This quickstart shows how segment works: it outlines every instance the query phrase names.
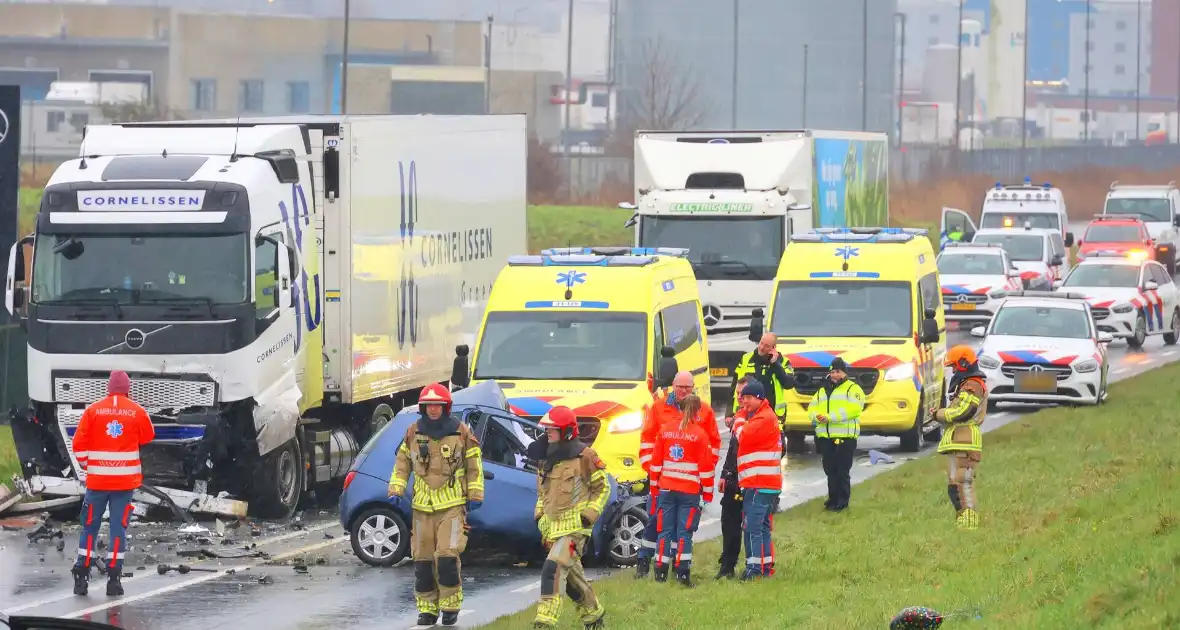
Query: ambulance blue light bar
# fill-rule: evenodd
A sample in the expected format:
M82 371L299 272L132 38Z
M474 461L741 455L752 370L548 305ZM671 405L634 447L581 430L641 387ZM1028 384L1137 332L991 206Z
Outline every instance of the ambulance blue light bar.
M643 267L654 263L658 260L658 256L647 256L617 255L613 256L584 254L554 255L513 255L508 258L508 266L583 266L614 267Z
M927 237L929 233L928 229L914 228L880 227L859 227L855 228L818 228L802 234L792 235L791 241L805 243L904 243L909 242L918 237Z
M542 251L541 255L551 256L562 255L574 255L578 254L589 255L616 256L659 256L686 257L690 249L684 248L675 248L661 247L655 248L598 246L600 247L579 247L549 248Z

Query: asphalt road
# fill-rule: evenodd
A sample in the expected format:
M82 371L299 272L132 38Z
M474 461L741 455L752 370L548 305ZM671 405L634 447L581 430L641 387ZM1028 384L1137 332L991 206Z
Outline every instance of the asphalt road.
M101 621L132 630L185 630L253 627L277 630L351 627L359 630L415 627L411 568L407 565L386 569L369 568L356 560L333 514L322 512L302 524L271 524L257 531L227 530L222 538L214 534L178 535L175 525L134 525L132 558L125 568L136 576L124 579L125 597L106 598L103 581L94 580L90 597L73 597L69 570L76 544L76 533L66 533L62 552L57 550L55 540L30 544L24 532L0 532L0 610L6 614L58 616ZM464 567L465 606L460 627L472 627L529 606L539 596L539 569L481 565L468 561ZM1112 380L1120 380L1180 359L1180 346L1167 347L1155 336L1142 351L1132 352L1118 340L1110 348ZM816 455L792 456L784 484L783 509L825 495L826 484ZM925 445L922 453L900 454L896 438L864 437L859 445L864 453L873 448L895 457L896 464L870 465L867 457L860 457L852 473L854 484L932 451L934 445ZM245 545L255 545L271 558L200 559L190 557L200 548L231 552ZM155 562L180 563L217 569L218 573L156 574ZM985 432L1012 422L1034 408L1004 408L988 417ZM698 537L704 539L720 535L717 504L708 505ZM951 334L952 345L971 339L960 332ZM603 576L608 570L590 570L591 577ZM714 567L700 567L710 574Z

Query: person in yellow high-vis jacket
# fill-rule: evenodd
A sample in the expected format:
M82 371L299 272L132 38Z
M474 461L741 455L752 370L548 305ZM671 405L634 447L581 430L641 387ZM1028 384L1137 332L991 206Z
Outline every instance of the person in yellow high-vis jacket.
M946 408L935 411L933 415L935 420L945 425L942 438L937 449L939 454L945 455L948 463L948 495L956 513L956 524L963 529L976 529L978 525L978 516L975 498L974 482L978 465L982 457L982 433L980 427L986 418L987 388L984 374L979 370L976 353L968 346L962 345L951 348L947 354L946 365L954 370L948 389L952 399Z
M865 395L861 387L847 376L847 365L842 358L836 357L830 364L828 381L816 392L808 406L808 412L815 431L816 446L822 457L823 468L828 481L828 496L824 505L828 511L841 512L849 506L851 487L850 473L855 457L857 443L860 433L860 418L865 402Z
M419 612L418 625L431 626L438 622L440 611L444 627L457 624L463 597L459 557L467 545L467 512L481 507L484 497L484 482L480 447L471 429L450 413L452 402L450 392L442 384L432 384L423 389L419 397L422 414L418 421L409 427L398 451L388 490L389 497L405 495L410 475L414 476L412 506L411 543L415 578L414 595Z
M767 332L762 336L756 350L744 354L734 371L731 388L734 393L731 414L737 414L740 408L737 384L748 376L752 376L762 384L767 396L767 400L779 420L780 430L786 434L784 425L787 411L786 391L795 388L795 378L788 359L776 350L777 336L773 333ZM803 452L807 449L804 441L797 439L789 442L784 440L783 447L786 452L791 445L790 452Z

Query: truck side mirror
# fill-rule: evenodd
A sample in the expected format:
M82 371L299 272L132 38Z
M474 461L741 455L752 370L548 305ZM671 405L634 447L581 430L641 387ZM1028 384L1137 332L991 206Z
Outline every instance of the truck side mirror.
M749 340L755 343L759 343L764 333L764 311L760 308L756 308L752 310L750 328Z
M470 348L465 344L461 344L455 347L456 356L454 360L450 382L451 380L452 391L458 391L470 386L469 357Z
M675 358L675 350L670 346L666 345L661 348L661 357L658 365L656 383L657 387L668 387L672 385L675 375L679 371L677 361Z
M1179 227L1180 227L1180 214L1177 214L1173 219L1173 225Z
M27 305L28 275L27 261L29 252L33 244L34 237L30 235L18 240L10 250L6 283L6 308L10 315L21 318L25 317L23 311Z

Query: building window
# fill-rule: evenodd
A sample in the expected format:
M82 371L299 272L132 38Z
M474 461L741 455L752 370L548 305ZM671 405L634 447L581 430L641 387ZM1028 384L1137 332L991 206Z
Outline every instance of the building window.
M289 81L287 84L287 113L306 113L310 112L310 87L308 81Z
M591 107L596 108L604 108L608 106L609 102L609 94L605 93L596 93L591 96Z
M1115 53L1122 53L1126 52L1126 44L1122 42L1115 43Z
M1125 68L1123 65L1119 64L1114 67L1114 73L1117 75L1124 75L1125 73Z
M216 109L216 79L192 79L191 84L190 109L197 111L212 111Z
M61 127L65 121L65 113L62 111L48 111L46 117L46 132L53 133L59 132Z
M149 71L120 70L89 70L89 81L96 82L139 83L145 86L147 99L152 99L153 73Z
M1122 31L1126 29L1126 22L1122 20L1120 20L1116 22L1115 26L1116 30Z
M259 112L263 111L264 105L264 84L262 80L257 79L241 80L239 86L239 100L238 105L239 111L246 112Z

